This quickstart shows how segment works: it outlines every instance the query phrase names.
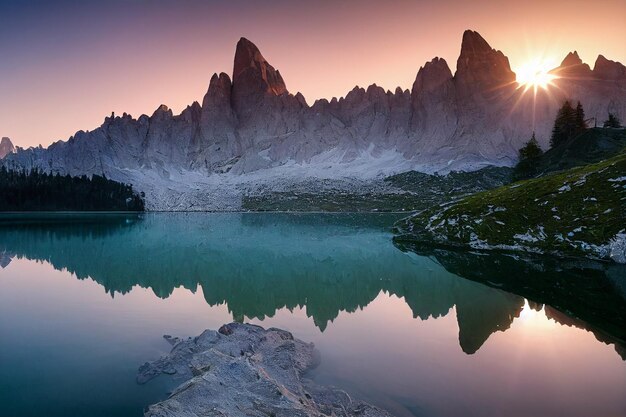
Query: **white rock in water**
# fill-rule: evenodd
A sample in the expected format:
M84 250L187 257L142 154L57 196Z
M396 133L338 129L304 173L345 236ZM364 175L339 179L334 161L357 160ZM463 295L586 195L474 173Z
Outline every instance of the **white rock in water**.
M272 328L266 330L261 327L247 324L232 323L223 326L217 331L207 330L197 337L184 340L167 337L168 341L175 340L175 344L170 354L152 363L146 363L140 368L137 381L142 384L161 374L175 375L186 380L171 395L168 399L149 407L145 413L145 417L213 416L243 417L256 416L297 417L392 417L388 413L368 404L353 399L343 391L319 386L304 377L304 373L318 364L319 357L313 345L297 340L288 331Z

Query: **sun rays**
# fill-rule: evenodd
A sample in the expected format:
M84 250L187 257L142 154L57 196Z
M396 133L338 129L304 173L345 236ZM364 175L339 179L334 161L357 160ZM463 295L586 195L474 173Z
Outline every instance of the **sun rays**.
M536 59L532 60L529 60L516 70L516 78L519 88L524 88L524 92L532 89L536 92L538 88L547 89L552 85L552 81L559 77L552 72L552 69L556 66L551 61L542 59Z

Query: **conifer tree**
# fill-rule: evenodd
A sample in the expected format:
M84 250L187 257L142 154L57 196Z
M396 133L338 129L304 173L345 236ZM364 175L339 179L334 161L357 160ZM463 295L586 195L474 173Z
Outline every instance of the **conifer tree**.
M530 140L524 144L524 145L519 151L519 157L520 161L528 159L536 158L542 155L543 152L537 141L536 137L535 132L533 132Z
M576 117L577 113L568 100L566 100L558 112L554 124L550 141L550 144L552 148L556 147L572 138L576 135Z
M97 175L90 178L86 176L74 177L67 175L51 174L35 169L30 171L9 169L3 165L0 169L0 211L87 211L91 210L106 211L144 211L144 203L142 198L133 191L132 186L116 182Z
M535 132L534 131L529 141L525 143L523 147L519 149L519 160L516 166L512 177L516 180L529 178L535 176L538 172L537 168L539 159L543 153L543 152L536 138Z
M588 127L585 121L585 115L583 107L580 101L578 101L577 106L575 112L575 136L576 136L584 132Z
M621 122L617 116L613 113L609 113L608 118L605 122L604 120L603 128L620 128L622 127Z

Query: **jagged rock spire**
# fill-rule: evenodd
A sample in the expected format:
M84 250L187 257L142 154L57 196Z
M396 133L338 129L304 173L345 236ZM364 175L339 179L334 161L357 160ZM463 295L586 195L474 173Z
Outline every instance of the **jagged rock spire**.
M561 67L568 67L578 65L582 65L583 63L576 50L572 52L569 52L565 58L563 60L560 66Z
M568 53L566 57L562 61L561 65L551 72L557 75L564 78L589 78L592 76L592 72L589 66L582 61L576 50L572 52Z
M4 158L7 155L11 153L15 152L15 148L13 144L9 138L7 137L3 137L0 141L0 159Z
M231 101L232 107L240 122L244 123L259 116L258 111L267 111L274 106L267 100L288 94L287 89L280 73L271 65L265 59L257 47L251 42L245 38L241 38L237 44L234 62Z
M208 90L203 99L202 106L204 111L210 110L211 107L226 105L230 106L232 84L230 78L227 74L222 72L218 75L217 73L213 75L210 81Z
M245 89L250 89L278 95L288 92L284 81L278 70L267 62L257 47L251 42L245 38L241 38L237 44L234 62L233 77L233 83L236 93Z
M478 32L467 30L463 35L460 55L457 62L457 71L455 75L457 86L461 92L468 93L473 93L478 91L489 92L508 87L513 86L516 78L515 73L511 70L508 58L500 51L493 49Z
M411 91L411 104L412 108L411 123L413 129L426 133L444 129L456 125L455 103L456 93L452 73L447 63L444 59L436 57L420 68L417 75Z
M419 70L412 88L412 93L415 94L432 91L440 87L444 83L452 79L453 77L450 69L444 58L435 57L434 59L428 62L422 67Z
M168 108L168 106L164 104L161 104L153 113L151 117L153 118L160 119L167 117L172 118L173 114L172 110Z
M613 61L606 58L602 55L599 55L596 60L593 71L595 77L602 79L609 80L622 80L626 79L626 66L618 62Z

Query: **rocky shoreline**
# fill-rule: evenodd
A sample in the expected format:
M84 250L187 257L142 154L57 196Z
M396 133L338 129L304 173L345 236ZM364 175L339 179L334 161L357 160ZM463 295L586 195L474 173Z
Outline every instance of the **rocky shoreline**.
M306 377L306 372L319 364L319 354L312 343L305 343L284 330L273 328L266 329L255 325L235 323L223 325L218 331L207 330L197 337L182 340L171 336L164 337L174 346L169 354L153 362L141 365L136 381L141 385L162 374L171 375L185 380L166 400L150 406L145 413L146 417L200 416L229 417L317 417L321 416L338 417L392 417L388 413L362 401L352 399L346 392L330 387L319 386Z

